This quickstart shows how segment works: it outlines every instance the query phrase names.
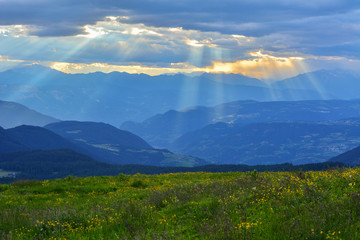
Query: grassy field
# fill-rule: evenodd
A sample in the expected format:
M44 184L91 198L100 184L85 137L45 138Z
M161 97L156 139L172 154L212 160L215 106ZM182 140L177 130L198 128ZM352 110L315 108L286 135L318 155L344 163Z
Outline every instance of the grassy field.
M0 185L0 238L5 239L268 239L360 239L360 168L312 172L297 172L199 173L186 173L155 175L136 175L128 176L75 178L70 176L64 179L40 181L20 181L7 185Z

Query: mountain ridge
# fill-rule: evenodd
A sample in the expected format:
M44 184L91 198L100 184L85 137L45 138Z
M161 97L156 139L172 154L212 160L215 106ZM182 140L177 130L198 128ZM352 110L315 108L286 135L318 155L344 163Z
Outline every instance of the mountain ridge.
M23 104L43 113L62 119L72 119L82 121L106 122L118 126L125 121L131 120L136 121L142 121L158 113L166 112L171 109L178 110L193 106L211 106L233 101L250 99L260 101L323 99L322 94L316 89L303 89L287 88L283 86L277 87L271 84L265 84L260 80L237 74L211 74L205 73L198 76L187 76L183 74L151 76L143 74L132 74L116 72L109 73L67 74L53 70L44 68L33 69L30 67L22 69L0 72L0 96L5 100L11 100ZM330 94L331 99L337 97ZM82 99L87 99L86 104ZM346 98L351 97L347 93Z
M199 130L188 133L176 140L170 149L179 153L195 156L208 160L215 164L245 164L249 165L266 164L277 164L288 162L295 164L302 164L324 162L333 157L360 145L360 126L359 121L348 124L348 121L324 122L277 122L255 123L244 125L239 125L223 123L219 123L207 126Z
M110 125L101 123L81 122L59 122L54 125L50 124L51 129L41 127L24 125L8 129L4 129L0 128L0 152L7 153L25 151L34 151L38 150L45 151L54 151L60 149L68 149L90 157L98 161L113 164L138 164L160 166L196 166L208 163L202 159L175 154L165 149L155 149L139 137L129 132L120 130ZM74 134L74 129L70 129L67 134L63 132L56 131L56 126L60 126L63 131L66 124L70 124L70 127L75 127L75 131L78 135L79 128L83 131L80 139L68 137Z
M192 108L186 111L179 111L171 110L163 114L158 114L142 122L125 122L119 128L130 131L144 138L146 141L155 146L168 148L175 139L188 132L194 131L203 127L209 124L220 122L240 124L246 124L258 122L279 121L320 121L335 120L353 117L360 117L360 100L310 100L306 101L281 101L269 102L247 101L236 101L211 107Z
M0 125L4 128L11 128L22 125L44 126L50 123L59 121L61 121L50 116L45 115L36 111L32 110L21 104L13 102L5 101L0 100Z

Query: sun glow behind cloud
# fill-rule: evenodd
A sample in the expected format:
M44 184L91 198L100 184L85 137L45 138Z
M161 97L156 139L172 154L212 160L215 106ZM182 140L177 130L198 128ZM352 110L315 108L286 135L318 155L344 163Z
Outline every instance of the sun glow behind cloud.
M201 67L197 67L188 63L171 63L169 67L146 66L142 65L113 65L105 63L93 63L89 64L79 63L56 62L49 64L50 67L59 71L73 74L78 73L103 72L107 73L115 71L121 72L134 73L138 74L143 73L150 75L155 75L168 74L201 72L211 73L242 74L246 76L253 77L260 79L281 79L299 74L307 71L308 69L303 65L306 65L303 57L277 57L257 51L249 54L252 58L233 62L226 62L214 61L211 66ZM194 60L195 57L201 55L199 51L196 55L191 58L191 62L194 63L201 61L202 59Z
M12 68L13 67L17 66L25 62L23 60L19 60L11 59L7 56L0 55L0 71L4 71Z
M214 61L212 65L206 68L205 67L205 71L211 73L227 73L242 74L246 76L254 77L260 79L282 79L288 77L294 76L304 72L309 69L304 69L303 62L305 58L299 57L277 57L257 51L248 54L254 58L244 60L240 60L233 62L224 62Z
M108 34L104 29L104 28L99 27L95 27L88 25L87 24L84 28L84 30L85 34L79 35L78 35L79 37L94 38L100 37L100 36Z
M101 63L81 64L75 63L57 62L55 63L51 63L49 66L54 69L66 73L72 73L70 74L82 73L101 72L108 73L116 71L119 72L126 72L132 74L138 74L142 73L147 74L152 76L164 74L189 73L200 71L200 69L195 67L188 66L185 64L175 64L172 66L185 66L184 68L168 67L169 68L163 67L151 67L139 65L112 65L105 63Z
M186 39L186 41L185 41L187 45L194 47L202 47L206 46L207 47L212 48L219 47L215 44L211 43L212 39L206 39L201 41L192 39Z
M0 55L0 61L3 62L25 62L22 60L17 60L11 59L7 56Z

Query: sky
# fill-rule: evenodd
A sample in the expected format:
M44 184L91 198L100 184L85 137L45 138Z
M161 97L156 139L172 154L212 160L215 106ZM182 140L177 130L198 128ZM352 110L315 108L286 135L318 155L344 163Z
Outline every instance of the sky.
M315 70L340 68L355 70L360 70L360 0L354 0L221 0L184 0L178 1L164 0L32 0L0 0L0 72L19 66L39 64L67 73L111 72L115 71L153 75L183 73L234 73L265 80L278 80Z

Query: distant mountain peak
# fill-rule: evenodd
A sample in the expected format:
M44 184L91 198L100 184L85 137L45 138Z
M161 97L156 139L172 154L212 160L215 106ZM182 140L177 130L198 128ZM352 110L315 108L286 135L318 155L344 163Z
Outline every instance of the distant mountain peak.
M55 69L38 64L33 64L31 65L21 65L10 69L4 72L12 73L31 74L38 74L42 72L48 72L60 74L67 74Z

